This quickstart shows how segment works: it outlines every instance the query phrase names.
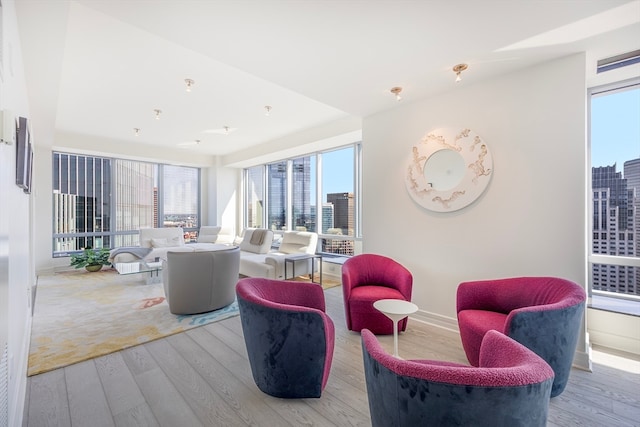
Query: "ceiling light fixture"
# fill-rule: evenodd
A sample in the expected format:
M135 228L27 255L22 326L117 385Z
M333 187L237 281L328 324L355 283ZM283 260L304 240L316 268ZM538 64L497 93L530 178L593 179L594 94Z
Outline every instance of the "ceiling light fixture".
M186 84L186 90L187 92L191 92L192 86L195 85L195 81L189 78L187 78L184 80Z
M456 74L456 82L460 82L462 80L461 76L461 72L467 70L468 66L468 65L463 63L463 64L454 65L453 70Z
M140 129L138 128L133 128L134 132L134 134L136 137L139 136Z
M158 120L160 119L160 114L163 112L159 109L154 109L155 115L155 119Z
M394 94L396 98L397 101L399 101L403 98L400 96L401 90L402 92L402 87L394 87L390 89L390 92Z
M224 126L224 134L227 135L229 134L229 128L228 126Z
M265 116L270 116L270 112L272 109L272 107L268 105L267 105L264 107L265 111Z

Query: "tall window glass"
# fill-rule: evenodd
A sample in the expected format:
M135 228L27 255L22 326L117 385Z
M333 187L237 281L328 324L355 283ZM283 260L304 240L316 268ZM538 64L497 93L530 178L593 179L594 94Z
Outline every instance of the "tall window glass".
M307 156L298 158L292 160L292 226L293 230L304 231L316 231L316 211L315 207L316 189L315 181L316 167L316 161L315 156Z
M591 240L592 245L590 255L591 267L590 282L592 291L597 294L609 296L640 296L640 229L640 81L637 80L591 90L590 120L591 126L591 189L589 193L592 197Z
M286 230L287 222L287 161L282 161L267 165L267 207L268 211L267 226L274 231L281 230Z
M53 248L54 252L76 251L85 248L110 247L110 239L107 233L110 231L111 189L111 169L112 165L110 159L72 154L54 153L53 158Z
M162 219L164 227L182 227L185 231L185 241L195 240L199 222L198 211L199 213L199 174L200 172L198 168L169 165L161 165L162 176L162 185L163 189L162 196Z
M322 169L321 173L322 179L322 234L341 236L355 236L355 150L353 145L340 149L322 153ZM354 249L353 240L337 237L333 239L325 238L322 242L322 251L344 255L353 255Z
M249 228L264 228L264 166L261 165L246 169L245 173L246 193L246 223Z

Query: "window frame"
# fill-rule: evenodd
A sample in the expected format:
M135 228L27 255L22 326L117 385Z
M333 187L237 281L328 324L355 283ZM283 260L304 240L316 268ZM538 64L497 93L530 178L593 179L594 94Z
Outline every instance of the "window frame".
M609 233L607 224L599 224L598 229L594 228L594 204L598 202L604 203L608 198L605 192L595 194L592 186L593 182L591 150L592 152L592 99L600 95L622 92L635 87L640 88L640 76L589 87L587 91L587 119L588 123L587 142L587 187L586 191L587 197L587 270L588 282L587 291L590 298L594 296L635 303L640 303L640 295L620 293L610 291L593 289L594 275L594 265L635 267L640 269L640 255L635 257L619 255L614 255L597 253L594 249L594 233L600 233L600 240L606 240ZM599 274L606 274L606 271L599 270ZM607 207L600 205L599 210Z
M323 239L346 240L353 242L354 254L358 252L359 243L362 239L361 232L362 228L361 223L362 205L361 200L362 181L361 177L362 163L362 145L361 141L301 154L243 168L241 188L243 189L242 210L243 214L242 223L243 228L249 227L249 217L248 213L249 207L249 170L262 166L264 195L264 202L262 222L266 228L271 229L268 221L269 203L268 187L269 183L269 165L280 163L287 163L287 185L286 228L282 230L274 230L276 242L285 231L290 231L294 229L293 222L293 207L291 193L293 187L292 180L293 176L292 169L293 161L305 157L315 157L315 195L311 201L316 203L316 232L318 236L318 252L331 256L347 256L321 251ZM353 181L354 203L354 236L339 236L322 233L322 207L323 203L322 196L322 179L323 161L322 154L339 150L353 147Z
M162 181L163 171L163 166L171 166L189 168L197 170L197 224L193 227L183 227L183 232L197 232L201 224L202 218L202 168L193 166L143 161L98 155L53 150L51 160L53 164L57 155L70 156L108 160L110 169L109 201L110 205L108 231L61 233L52 233L51 248L53 258L67 257L74 253L80 252L80 250L74 250L56 251L56 240L61 238L98 237L108 237L109 245L103 247L113 248L117 236L134 235L139 234L139 230L117 230L117 205L116 201L117 179L114 173L115 162L119 160L130 161L154 165L157 176L156 182L158 195L157 202L157 219L153 227L164 228L163 203L163 185ZM52 229L55 230L56 214L56 203L52 205ZM65 171L59 168L58 173L69 173L70 161ZM52 174L56 172L56 167L52 166ZM100 187L101 192L108 189ZM55 192L53 189L52 196Z

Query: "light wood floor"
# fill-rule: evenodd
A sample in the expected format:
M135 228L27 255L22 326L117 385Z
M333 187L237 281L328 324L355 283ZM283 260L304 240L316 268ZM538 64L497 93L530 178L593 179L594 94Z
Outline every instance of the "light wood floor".
M369 412L363 372L360 335L346 330L343 309L341 287L326 290L327 310L336 325L336 343L331 375L322 397L318 399L288 400L274 398L260 392L253 382L246 354L239 316L132 348L29 378L23 426L37 427L48 426L166 426L170 427L213 426L370 426ZM596 363L593 373L574 369L565 392L551 401L547 426L640 426L640 378L637 362L614 358L613 363L622 367L627 361L636 374ZM432 358L467 363L457 334L410 320L407 331L400 336L399 351L404 358ZM393 346L392 336L380 336L381 343L390 351Z

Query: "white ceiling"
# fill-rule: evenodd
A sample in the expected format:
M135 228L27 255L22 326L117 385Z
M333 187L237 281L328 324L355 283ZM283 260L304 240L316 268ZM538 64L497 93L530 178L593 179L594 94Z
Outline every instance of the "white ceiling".
M32 118L39 134L73 134L102 137L124 142L177 148L178 144L200 140L199 145L182 145L184 149L212 155L223 155L281 139L288 135L342 119L367 116L398 106L389 88L402 85L403 103L455 89L453 65L463 62L470 64L460 84L467 85L537 63L581 51L588 51L592 56L617 54L640 48L640 1L618 0L388 0L103 0L15 0ZM186 93L184 78L196 80L192 92ZM206 132L227 127L235 130L227 135ZM160 121L155 119L154 108L162 110ZM264 105L273 106L267 118ZM137 138L132 128L141 129Z

